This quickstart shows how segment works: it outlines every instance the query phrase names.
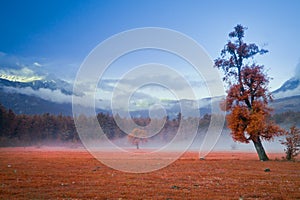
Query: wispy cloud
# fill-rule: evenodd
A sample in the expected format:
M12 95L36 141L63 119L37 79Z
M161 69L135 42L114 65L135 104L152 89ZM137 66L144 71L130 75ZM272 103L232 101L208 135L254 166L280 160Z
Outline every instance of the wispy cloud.
M47 72L43 69L40 67L44 65L42 63L35 58L24 57L7 54L3 52L0 52L0 73L3 74L15 75L24 76L43 76L47 75Z
M45 88L41 88L37 90L33 90L33 89L29 87L22 88L6 87L5 85L4 90L8 92L12 92L29 95L36 96L49 101L59 103L71 103L72 101L71 95L68 95L64 94L59 90L52 90Z
M150 67L147 73L143 72L139 75L133 74L132 76L120 78L102 78L96 86L88 80L76 84L77 90L81 92L76 95L79 103L85 106L90 99L95 99L95 103L96 107L106 109L111 107L112 100L116 100L119 108L124 107L124 104L129 104L130 109L143 109L153 105L158 104L165 100L169 100L190 99L206 97L210 95L206 87L206 83L196 75L187 76L183 74L169 73L157 71L153 72ZM0 51L0 75L14 81L18 81L22 82L38 80L53 80L60 87L48 88L42 88L34 89L30 87L17 88L9 87L5 87L6 91L14 92L29 95L33 95L43 99L58 103L72 103L72 96L68 93L64 93L63 90L72 91L72 85L75 79L70 79L69 83L59 81L62 77L57 73L69 73L69 70L56 70L57 68L66 69L51 63L46 63L34 58L25 58L6 54ZM114 93L117 89L119 91L117 95ZM128 92L133 93L128 98ZM137 90L132 91L133 87ZM51 73L53 70L55 74Z
M42 67L43 65L38 62L34 62L33 65L38 67Z

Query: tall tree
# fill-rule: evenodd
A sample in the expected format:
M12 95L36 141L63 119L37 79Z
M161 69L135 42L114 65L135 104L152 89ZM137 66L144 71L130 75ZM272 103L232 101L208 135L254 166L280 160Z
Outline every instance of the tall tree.
M282 129L270 120L271 113L272 109L268 107L269 101L272 101L272 97L268 89L268 84L270 79L265 72L263 66L257 64L253 61L253 57L260 54L261 55L267 53L268 51L264 49L260 49L256 44L248 44L243 41L246 28L241 25L237 25L232 32L229 33L229 40L221 52L221 56L215 60L215 66L222 70L224 73L224 81L228 84L227 96L223 106L226 111L228 111L227 120L228 126L231 131L232 136L234 140L244 143L248 143L252 140L260 160L269 160L262 144L262 140L268 141L283 133Z

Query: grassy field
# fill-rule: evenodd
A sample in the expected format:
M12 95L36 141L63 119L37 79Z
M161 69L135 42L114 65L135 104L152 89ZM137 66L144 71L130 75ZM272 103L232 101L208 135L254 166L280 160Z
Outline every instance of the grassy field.
M282 154L270 154L271 161L265 162L258 161L255 153L223 152L214 152L208 155L205 160L199 160L196 152L187 152L178 160L167 167L150 173L138 174L120 172L105 166L84 150L54 150L27 148L1 148L0 153L0 199L240 199L300 199L300 162L291 162L281 161ZM266 168L270 168L270 172L265 172ZM129 162L134 165L134 160Z

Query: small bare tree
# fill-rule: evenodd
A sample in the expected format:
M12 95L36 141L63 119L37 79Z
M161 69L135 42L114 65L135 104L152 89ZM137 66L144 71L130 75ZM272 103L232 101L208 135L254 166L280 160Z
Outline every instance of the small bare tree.
M285 145L286 149L285 147L286 159L288 160L292 160L299 154L300 150L300 129L298 129L295 125L290 128L290 129L291 130L286 132L286 136L284 140L281 140L281 144Z

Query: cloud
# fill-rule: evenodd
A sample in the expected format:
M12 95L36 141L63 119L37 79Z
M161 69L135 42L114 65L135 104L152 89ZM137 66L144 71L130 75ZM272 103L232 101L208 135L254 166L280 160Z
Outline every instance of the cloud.
M52 90L44 88L41 88L37 90L33 90L33 89L29 87L22 88L6 87L7 86L3 87L5 91L9 92L13 92L28 95L30 95L42 98L42 99L47 100L52 102L61 103L71 103L72 101L71 95L67 95L63 94L60 90Z
M19 88L11 87L4 86L3 89L7 92L11 92L23 94L33 96L35 96L45 100L57 103L72 103L72 95L68 95L63 93L60 89L53 90L46 88L40 88L36 90L35 90L30 87ZM75 101L79 103L78 104L82 106L86 106L89 105L90 99L94 98L94 94L92 93L86 93L80 96L75 96L73 97L78 99ZM95 102L96 108L99 108L106 109L110 107L110 100L106 99L97 99L97 94L96 97Z
M148 77L136 75L138 76L127 78L129 79L123 79L119 82L121 87L128 88L144 86L141 84L150 83L156 85L161 85L161 86L175 90L181 90L185 89L186 85L182 83L184 79L181 77L164 74L157 74L153 75L149 75Z
M130 109L128 110L133 110L146 109L155 104L160 104L160 100L157 98L143 92L139 92L137 91L131 96L125 93L119 94L111 98L112 104L115 110L116 109L123 109L127 107Z
M209 96L205 82L198 76L192 75L188 76L171 70L154 70L150 67L139 71L134 71L128 76L123 77L120 79L102 78L95 89L94 84L89 80L85 80L81 83L76 83L76 90L80 93L76 94L80 104L85 105L90 102L91 97L96 99L95 103L98 108L110 108L113 95L117 85L121 92L116 97L121 108L124 103L130 103L130 108L135 109L139 109L146 108L163 100L174 100L199 98ZM6 87L7 91L15 92L24 94L37 96L43 99L59 103L72 103L71 95L62 92L62 88L72 91L73 90L66 86L74 81L74 76L68 84L58 81L63 80L61 74L71 74L76 67L75 65L71 67L66 67L62 70L62 65L48 62L47 63L35 58L27 58L10 55L0 51L0 76L10 80L22 82L28 82L36 80L52 80L59 86L53 89L41 88L35 90L29 87L19 88ZM128 101L128 92L133 93ZM132 91L133 87L138 90ZM192 94L191 89L194 91Z
M38 63L39 62L34 62L33 65L37 67L42 67L42 64Z
M25 82L29 82L37 80L41 80L45 78L46 77L37 74L32 70L26 67L24 67L22 68L17 70L15 69L0 69L0 78L12 81Z
M172 100L179 100L179 98L188 99L198 99L210 96L207 86L203 80L198 80L192 77L183 77L188 84L184 83L179 77L173 77L172 75L162 74L164 75L157 74L150 76L146 77L140 76L132 76L129 78L120 80L116 79L102 79L98 85L98 91L97 98L103 100L111 100L116 88L118 93L113 97L120 102L119 107L124 106L124 103L128 104L128 97L127 93L132 93L131 99L131 103L137 106L145 105L151 105L165 99ZM89 84L85 83L86 84L82 84L82 91L86 91L93 92L92 88L88 88ZM221 91L219 95L224 95ZM148 83L148 86L143 84ZM191 89L193 92L191 95Z
M107 91L112 92L114 89L118 81L118 79L103 79L99 82L98 87L99 88L104 91Z
M67 80L73 82L80 64L66 61L64 60L49 60L45 58L25 57L8 54L4 52L0 52L0 69L1 69L0 73L15 75L20 75L24 69L31 70L32 74L25 74L29 76L33 74L37 76L50 77L59 77L60 79Z
M0 72L1 74L10 75L20 76L24 77L37 76L44 76L48 75L47 71L46 71L40 67L44 65L42 63L38 61L36 61L36 58L23 57L12 55L7 54L3 52L0 52Z

